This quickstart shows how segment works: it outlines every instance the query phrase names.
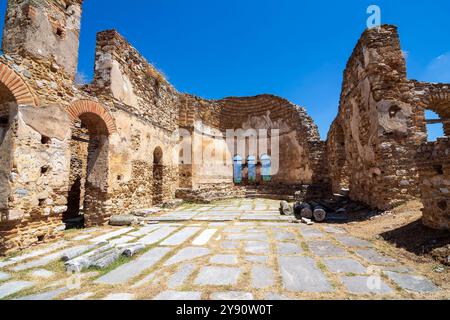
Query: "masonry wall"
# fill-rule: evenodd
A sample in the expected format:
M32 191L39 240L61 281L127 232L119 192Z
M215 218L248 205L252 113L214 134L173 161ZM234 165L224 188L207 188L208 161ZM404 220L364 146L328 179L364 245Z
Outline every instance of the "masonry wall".
M345 71L338 115L328 135L328 158L334 160L328 162L335 192L343 184L349 184L351 198L366 203L375 208L386 209L419 195L418 184L418 175L414 160L417 149L426 139L423 109L415 103L411 84L406 77L406 66L396 27L392 26L384 26L379 29L369 29L362 35L349 60ZM342 170L343 162L350 169Z
M319 189L323 195L330 192L327 166L325 160L325 144L321 143L316 125L301 107L296 106L284 99L270 95L242 98L229 98L213 101L185 95L180 112L180 126L192 137L190 141L192 164L182 163L181 167L183 186L194 189L209 187L218 189L225 184L230 190L233 183L233 159L237 154L243 158L243 185L259 185L274 192L284 192L292 195L304 185L316 185L315 195ZM265 154L271 156L273 175L271 181L263 181L261 176L260 157ZM246 166L246 158L251 155L257 159L257 181L248 181ZM237 134L246 135L246 140L239 144ZM230 129L233 136L229 136Z
M426 226L437 229L450 230L450 162L449 158L450 152L450 138L439 138L437 142L432 142L425 144L418 149L417 160L420 176L420 185L421 197L424 208L422 209L423 215L423 221Z

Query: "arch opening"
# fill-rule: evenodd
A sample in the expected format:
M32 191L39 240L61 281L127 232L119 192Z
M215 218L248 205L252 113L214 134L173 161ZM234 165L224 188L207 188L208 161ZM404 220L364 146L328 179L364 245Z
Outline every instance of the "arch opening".
M92 112L86 112L79 115L72 128L72 138L70 142L71 157L70 162L69 187L67 202L68 209L63 215L63 220L66 224L67 228L76 228L95 225L103 225L106 221L106 213L104 209L104 204L108 198L108 180L109 166L108 162L109 142L109 133L107 125L101 116Z

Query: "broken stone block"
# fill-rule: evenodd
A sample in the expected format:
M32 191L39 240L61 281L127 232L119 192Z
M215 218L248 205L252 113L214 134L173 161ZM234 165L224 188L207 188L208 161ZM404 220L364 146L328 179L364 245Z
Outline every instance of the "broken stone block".
M137 217L132 215L117 215L111 217L109 223L112 226L129 226L138 224L138 222L139 222Z
M280 214L283 215L289 216L293 215L293 209L289 204L287 201L282 201L280 204Z

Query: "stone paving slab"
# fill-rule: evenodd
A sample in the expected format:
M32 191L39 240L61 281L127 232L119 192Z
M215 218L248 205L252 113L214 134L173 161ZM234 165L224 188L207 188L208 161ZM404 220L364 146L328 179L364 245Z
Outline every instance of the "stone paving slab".
M335 237L338 241L346 246L351 247L368 248L373 247L373 244L367 241L353 237L349 236L337 235Z
M215 255L210 258L210 263L213 264L233 265L239 264L238 263L238 256L233 254L222 254L218 255Z
M195 270L197 266L194 264L188 264L180 267L178 271L174 274L171 277L168 282L168 288L173 289L175 289L183 285L186 280Z
M264 300L271 301L291 300L293 300L292 299L286 296L275 293L269 293L265 295Z
M233 300L237 301L242 300L246 301L247 300L254 300L252 293L247 292L231 291L227 291L225 292L220 292L212 293L210 297L212 301L213 300Z
M164 227L159 229L140 239L139 238L139 242L145 245L153 245L167 237L178 229L177 227L167 226Z
M172 250L171 248L164 248L159 247L152 249L136 259L126 264L122 265L106 274L95 281L96 284L106 284L110 285L121 284L125 283L134 278L138 276L146 270L149 269L158 262Z
M421 276L416 275L404 274L388 271L383 272L394 282L400 287L405 290L420 293L437 292L439 289L434 283L427 279Z
M225 237L229 240L243 240L262 241L268 241L269 239L267 235L268 234L258 234L250 233L247 233L243 234L230 234Z
M35 250L29 253L19 256L11 258L5 261L0 261L0 268L1 268L21 262L29 259L38 257L62 248L66 246L69 243L65 241L61 241L59 242L51 245L41 249Z
M149 225L151 226L147 226L143 227L136 231L129 233L128 235L136 237L141 237L147 235L152 232L162 227L159 225Z
M329 241L309 241L308 245L311 251L315 254L322 257L336 257L345 256L349 254L343 249L339 247L338 247L331 242Z
M97 237L90 240L91 243L100 243L106 241L110 239L115 238L122 235L127 233L133 230L134 229L130 227L128 228L123 228L110 232L107 233Z
M287 231L275 231L274 233L274 237L276 241L282 241L297 240L297 239L296 235L291 232Z
M64 293L69 291L70 289L66 287L61 288L57 289L51 291L22 297L15 300L41 301L44 301L53 300Z
M27 289L35 285L34 284L34 283L27 281L9 281L11 282L4 283L0 285L0 299L2 299L8 296L12 295L25 289Z
M130 300L135 300L135 295L130 293L112 293L114 294L110 294L101 300L123 301Z
M222 249L230 250L234 250L239 248L240 244L240 242L235 240L224 240L226 241L222 241L221 244L220 243Z
M251 274L251 286L256 289L261 289L269 287L272 287L275 283L275 274L273 270L267 267L257 265L252 267Z
M268 253L270 249L269 244L265 242L255 241L246 241L244 247L245 252L248 254L256 254L254 255L262 254L266 254Z
M204 230L198 237L193 240L192 244L196 246L201 246L206 245L218 230L216 229L206 229L208 230Z
M77 246L53 253L35 260L30 261L26 263L20 264L11 269L16 272L17 272L26 270L45 266L49 264L62 258L66 254L71 252L75 250L81 254L91 249L92 247L88 245L84 245L82 246Z
M362 250L355 250L356 254L363 258L365 260L370 263L383 265L384 264L392 264L397 262L397 260L393 258L385 256L372 249L368 249Z
M154 272L146 276L142 279L137 282L130 287L134 289L135 289L143 286L149 284L155 279L157 272Z
M323 273L317 266L315 261L308 257L283 257L279 257L279 267L281 271L283 286L286 290L296 292L309 292L313 293L332 292L333 289Z
M95 293L91 292L88 292L84 293L71 297L64 299L67 301L79 301L86 300L95 295Z
M153 300L172 300L176 301L201 300L201 292L189 291L181 292L183 291L164 291L157 295Z
M320 238L325 237L325 234L321 232L321 231L314 227L310 227L306 228L302 228L300 233L304 238L308 240L309 239Z
M197 277L194 282L197 285L202 285L206 286L210 285L214 286L229 285L236 285L239 277L242 271L240 268L226 267L202 267Z
M250 255L252 256L246 256L245 259L246 261L254 263L264 264L268 264L269 261L269 257L267 256L256 256Z
M11 277L11 275L7 273L3 272L0 272L0 281L4 281L10 279Z
M303 249L296 243L278 243L277 246L277 253L280 255L295 255L303 253Z
M112 240L109 243L113 245L119 245L131 242L136 240L136 238L132 236L126 235L125 236Z
M326 258L323 260L327 268L330 272L337 273L345 273L364 274L368 273L368 270L356 260L349 258L338 258L334 259Z
M187 227L182 229L168 238L162 242L161 243L160 245L167 246L177 246L182 244L187 240L192 237L202 229L199 227Z
M353 276L355 277L342 276L341 280L348 292L355 294L376 294L380 295L389 294L393 292L391 288L378 277L362 276Z
M164 263L164 266L170 266L174 264L177 264L182 262L189 261L211 254L211 250L207 248L199 247L187 247L180 250L173 256Z
M31 276L37 278L42 278L47 279L53 277L55 275L54 272L48 271L50 270L43 269L39 269L32 272L31 271Z

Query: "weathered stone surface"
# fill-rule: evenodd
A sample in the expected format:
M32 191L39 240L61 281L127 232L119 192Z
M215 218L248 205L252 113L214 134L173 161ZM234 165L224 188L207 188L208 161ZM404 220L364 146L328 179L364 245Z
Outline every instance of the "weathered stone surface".
M273 286L275 282L274 270L264 266L253 266L251 272L251 286L256 289L261 289Z
M210 254L211 253L210 249L205 248L193 247L187 247L180 250L173 256L164 263L164 266L169 266L180 263L181 262L193 260Z
M197 277L194 282L194 284L199 285L236 285L238 280L241 273L241 268L221 267L202 267Z
M189 291L182 292L180 291L164 291L156 296L153 300L172 300L176 301L189 300L201 300L201 292Z
M34 300L38 301L53 300L55 299L62 294L70 290L69 288L65 287L57 289L51 291L33 295L31 295L19 298L16 300Z
M177 227L172 227L168 226L157 230L144 237L140 239L139 238L139 242L145 245L151 245L156 243L160 241L168 236L176 230L177 230Z
M338 258L334 259L326 258L325 257L324 262L327 268L330 272L337 273L345 273L364 274L368 273L368 270L357 261L353 259L349 258Z
M341 280L346 288L350 293L357 294L389 294L393 292L391 288L383 282L381 278L377 276L376 277L364 276L355 276L351 277L343 276Z
M43 269L39 269L32 272L31 271L31 276L37 278L50 278L54 276L54 273L50 271Z
M127 233L133 230L132 228L122 228L105 234L98 237L94 238L89 241L92 243L102 243L108 240L119 236Z
M189 264L185 265L182 265L176 273L172 275L167 284L169 289L175 289L183 285L187 278L194 272L196 268L196 264Z
M11 277L12 276L4 272L0 272L0 281L4 281L10 279Z
M431 292L435 292L439 290L439 289L434 283L427 279L421 276L415 275L405 274L394 272L388 271L383 272L394 282L400 287L405 290L422 293Z
M272 301L285 300L292 300L292 299L286 296L277 294L275 293L268 293L264 298L264 300Z
M113 293L115 294L110 294L101 300L114 300L118 301L131 300L135 300L135 296L134 294L126 293Z
M321 231L314 227L310 227L302 229L301 230L301 235L306 239L321 238L325 236Z
M255 255L262 254L268 254L270 249L269 246L269 244L265 242L255 241L246 241L245 244L244 248L246 253L251 254L257 254Z
M280 255L295 255L300 254L304 251L303 250L298 244L294 243L278 243L277 246L277 253Z
M331 242L327 241L309 241L308 245L311 251L315 254L322 257L338 257L348 255L348 253L343 249L339 247L338 247Z
M263 264L267 264L269 261L269 257L267 256L255 256L251 255L253 256L245 256L245 260L246 260L250 262Z
M333 289L323 273L318 269L314 260L308 257L279 257L279 266L282 276L283 286L287 291L302 292L331 292Z
M337 240L346 246L351 247L369 248L374 246L369 242L364 240L349 236L344 236L338 235L336 236L335 236Z
M87 292L71 297L70 297L64 300L71 301L77 301L86 300L95 295L95 293L91 292Z
M107 284L112 285L121 284L125 283L134 278L138 276L143 272L148 269L161 260L164 256L168 254L171 250L170 248L162 248L158 247L150 250L135 260L121 266L113 270L96 280L95 283L100 284Z
M198 237L193 240L192 244L196 246L202 246L207 244L217 231L217 229L206 229L208 230L204 230Z
M25 289L32 287L34 283L26 281L10 281L12 282L7 282L0 285L0 299L1 299L14 294Z
M210 258L210 263L214 264L233 265L239 264L238 263L238 256L233 254L223 254L219 255L215 255Z
M382 255L374 250L373 249L369 249L365 250L361 249L362 250L356 250L355 252L369 263L378 264L382 264L380 265L387 264L392 264L396 262L397 262L397 260L393 258Z
M130 215L115 215L117 216L112 216L109 221L109 224L112 226L128 226L135 225L138 223L138 219L136 216Z
M220 292L212 293L210 297L212 301L213 300L242 300L253 300L254 298L252 294L248 292L228 291L226 292Z
M162 242L161 241L161 245L166 246L175 246L179 245L183 243L188 239L192 237L197 233L199 232L201 228L199 227L186 227L173 235Z

